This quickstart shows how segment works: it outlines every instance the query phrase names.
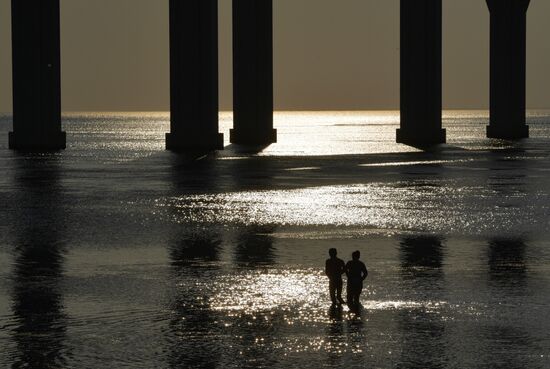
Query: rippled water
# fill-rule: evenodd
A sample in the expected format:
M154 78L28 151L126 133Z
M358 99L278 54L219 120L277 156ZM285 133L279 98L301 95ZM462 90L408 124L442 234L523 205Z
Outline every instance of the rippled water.
M550 112L530 112L531 139L514 143L484 139L486 112L447 112L445 119L449 144L427 152L393 143L399 116L394 112L280 113L275 117L280 143L256 150L230 145L217 154L177 155L162 150L169 121L166 114L75 114L64 117L69 149L57 154L21 154L6 150L9 117L0 117L0 333L0 367L73 368L319 368L550 368L550 236ZM360 249L370 272L360 314L331 308L322 268L329 247L336 247L346 260L354 249ZM223 113L220 125L227 138L232 116Z

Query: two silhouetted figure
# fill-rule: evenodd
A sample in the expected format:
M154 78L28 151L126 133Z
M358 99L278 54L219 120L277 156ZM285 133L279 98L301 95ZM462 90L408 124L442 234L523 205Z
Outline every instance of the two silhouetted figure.
M360 305L360 297L363 287L363 282L366 278L368 274L367 268L363 262L359 260L360 256L360 252L355 250L352 254L352 259L345 264L342 260L337 257L337 251L334 247L329 250L330 259L326 259L325 272L329 280L329 287L330 297L333 304L343 304L344 302L341 296L343 283L342 276L345 272L347 276L347 303L351 311L356 311Z

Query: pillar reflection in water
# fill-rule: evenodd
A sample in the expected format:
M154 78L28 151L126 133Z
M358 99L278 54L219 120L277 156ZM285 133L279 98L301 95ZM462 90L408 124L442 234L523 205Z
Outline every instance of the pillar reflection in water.
M432 279L432 282L440 282L442 278L442 271L444 255L444 250L441 237L436 236L412 236L401 239L400 245L401 271L404 279L413 279L417 282L423 282L423 279Z
M12 311L16 326L12 332L17 351L13 360L13 367L24 367L39 368L62 367L67 357L65 345L67 320L65 312L62 291L63 268L65 244L64 239L64 211L61 207L63 195L60 183L58 163L53 158L23 157L16 173L16 182L18 186L17 210L14 215L15 251L16 255L13 276Z
M206 151L171 155L171 178L172 186L170 195L181 199L184 211L176 207L170 208L177 223L168 248L170 261L172 292L168 305L169 313L169 330L167 336L167 361L171 368L216 368L221 360L222 346L218 313L212 309L211 300L216 289L215 280L220 274L220 264L223 247L222 231L216 226L209 224L198 224L193 221L202 210L201 206L196 206L186 195L218 192L223 185L220 180L220 167L214 156Z
M520 237L506 238L497 237L489 240L487 253L488 273L490 297L489 307L491 316L495 319L489 321L487 325L481 326L484 343L487 347L483 351L486 356L483 361L493 363L498 367L518 368L525 367L534 368L539 366L534 362L529 362L534 358L522 356L516 353L537 351L537 347L530 347L534 342L533 337L529 330L528 326L533 323L523 304L524 297L537 291L529 291L528 284L529 276L526 255L528 247L524 239ZM501 301L509 301L504 306Z
M203 270L216 267L215 263L219 261L219 255L221 251L222 243L221 235L215 230L206 228L204 229L191 231L184 234L174 243L170 251L172 265L178 273L199 272Z
M525 283L527 278L526 252L527 247L524 241L520 238L494 238L489 241L488 250L489 277L491 281L504 285L512 285L516 287L520 287Z
M213 278L218 272L222 242L220 234L216 229L206 228L197 228L183 232L176 237L169 250L172 270L176 284L173 298L170 304L171 315L169 324L170 332L168 359L171 368L187 368L192 367L215 368L220 360L221 350L219 339L221 329L216 319L216 314L211 308L209 300L213 291L212 284Z
M280 333L279 332L286 324L283 311L260 310L252 313L244 313L239 315L234 325L235 329L234 337L240 337L233 342L242 354L241 367L248 366L252 363L261 363L261 367L271 367L277 364L279 356L272 352L272 348ZM235 242L234 258L237 265L245 270L241 272L249 275L257 272L258 268L274 266L276 262L273 233L275 230L275 226L261 225L253 225L237 230ZM247 295L256 299L270 299L265 294L270 292L263 290L253 290L258 287L252 283L253 279L247 278L251 285L247 286ZM256 301L260 306L262 301ZM247 301L252 304L255 301Z
M413 295L410 297L415 301L425 305L417 308L404 309L399 311L398 324L403 336L400 368L414 368L423 369L447 367L448 359L444 340L445 330L445 324L440 315L430 310L429 306L441 300L443 292L443 265L444 255L443 238L436 236L427 235L425 236L409 236L402 239L399 244L401 264L401 273L403 281Z
M275 263L275 249L273 245L274 239L271 234L275 231L273 226L250 226L238 231L236 240L235 253L235 259L238 264L243 265L249 265L253 267L257 265L269 265Z

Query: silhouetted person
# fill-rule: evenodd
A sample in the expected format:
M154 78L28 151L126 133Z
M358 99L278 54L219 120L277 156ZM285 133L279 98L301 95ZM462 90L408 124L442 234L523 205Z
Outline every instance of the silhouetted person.
M326 274L329 279L329 287L330 297L333 304L337 304L338 303L343 304L344 302L341 296L343 286L342 275L345 271L345 266L344 261L337 257L337 250L334 248L330 248L329 251L330 258L326 260L325 271Z
M357 310L360 303L359 298L363 288L363 282L366 278L368 274L367 268L364 263L359 260L360 256L360 252L355 250L352 254L352 260L347 263L345 267L345 271L347 275L347 303L351 310Z

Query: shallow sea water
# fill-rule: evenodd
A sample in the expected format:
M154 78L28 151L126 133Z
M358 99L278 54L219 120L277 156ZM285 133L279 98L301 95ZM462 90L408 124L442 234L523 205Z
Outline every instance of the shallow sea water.
M427 152L393 143L398 122L397 112L328 112L276 113L279 142L266 148L251 149L228 144L223 153L179 155L164 151L164 133L168 131L168 115L159 113L67 114L63 124L68 136L68 149L54 154L22 154L7 150L7 133L11 127L9 116L0 119L0 367L76 368L550 368L550 142L550 111L532 111L529 115L531 139L514 142L485 139L486 112L465 111L445 113L448 143ZM357 248L369 269L359 315L330 307L323 267L329 247L336 247L344 260ZM232 116L221 114L221 130L228 139Z

